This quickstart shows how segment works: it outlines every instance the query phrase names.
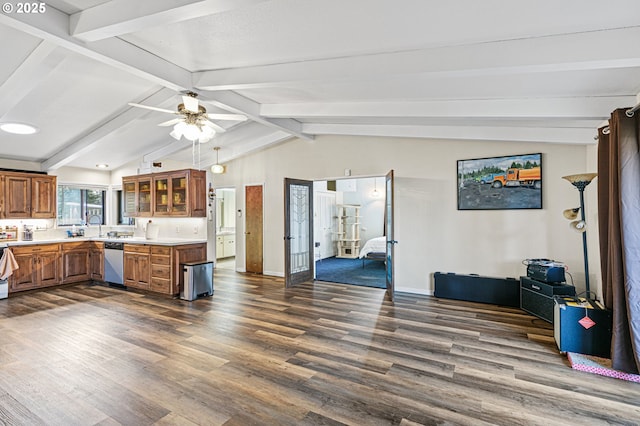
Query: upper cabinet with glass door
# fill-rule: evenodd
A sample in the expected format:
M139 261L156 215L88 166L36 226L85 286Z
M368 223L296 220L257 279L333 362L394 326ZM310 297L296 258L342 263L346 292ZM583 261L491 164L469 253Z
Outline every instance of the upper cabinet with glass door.
M123 177L124 217L148 217L152 215L152 201L153 195L152 186L152 179L150 175L142 175L138 176Z
M152 208L143 215L148 216L189 217L206 217L206 172L197 170L187 169L161 173L123 177L123 189L125 193L125 207L128 208L127 183L134 180L138 182L136 198L140 204L146 195L142 185L143 181L148 182L151 189L149 197L152 202Z

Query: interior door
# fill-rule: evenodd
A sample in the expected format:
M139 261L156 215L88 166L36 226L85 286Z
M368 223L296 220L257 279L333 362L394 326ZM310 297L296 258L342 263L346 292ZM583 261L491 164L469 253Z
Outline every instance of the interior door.
M385 203L385 234L387 238L386 253L386 284L387 292L391 300L393 301L395 296L394 281L394 247L397 242L394 238L393 216L394 210L394 188L393 169L385 177L386 192Z
M246 272L259 274L263 274L263 188L261 185L245 186L246 219L245 217L245 264Z
M285 217L285 287L291 287L313 279L314 271L313 252L313 182L309 181L285 178L285 195L284 199Z
M334 256L336 253L336 248L334 240L334 232L336 232L335 224L336 210L336 196L335 192L331 192L315 191L314 200L314 240L315 244L319 244L319 247L315 247L316 252L316 256L315 260L319 260Z

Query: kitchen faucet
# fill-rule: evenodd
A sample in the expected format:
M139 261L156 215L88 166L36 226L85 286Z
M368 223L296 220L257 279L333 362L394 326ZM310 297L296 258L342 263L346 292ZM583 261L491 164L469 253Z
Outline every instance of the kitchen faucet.
M101 238L105 236L102 233L102 228L101 230L102 222L102 217L99 215L95 214L91 216L90 216L87 221L87 224L91 224L92 219L97 218L99 219L98 226L99 224L99 233L98 237Z

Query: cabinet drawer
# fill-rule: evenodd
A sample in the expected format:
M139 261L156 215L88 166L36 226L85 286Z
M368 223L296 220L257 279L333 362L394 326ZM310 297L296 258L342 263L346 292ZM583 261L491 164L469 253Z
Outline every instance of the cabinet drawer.
M169 256L161 255L156 255L152 254L151 257L151 262L152 264L163 265L170 265L171 263L171 259Z
M168 265L162 265L152 264L151 269L151 276L154 277L166 277L170 277L171 267Z
M55 252L59 251L59 244L46 244L44 245L40 245L18 246L14 246L10 247L14 255L20 255L35 254L43 252Z
M150 247L146 245L130 244L125 244L124 247L124 251L126 252L139 253L148 254L150 251Z
M152 291L159 292L167 294L171 294L171 282L169 279L153 278L151 280L150 286L150 290Z
M81 249L88 249L92 246L90 242L82 241L83 242L78 242L64 243L60 244L63 251L67 251Z
M159 246L151 246L151 253L154 255L167 255L167 256L171 254L171 247Z

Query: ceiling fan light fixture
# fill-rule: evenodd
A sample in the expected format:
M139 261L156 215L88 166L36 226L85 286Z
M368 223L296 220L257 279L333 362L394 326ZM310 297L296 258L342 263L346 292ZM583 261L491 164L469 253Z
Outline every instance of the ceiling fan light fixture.
M38 131L37 127L29 124L24 123L12 122L8 122L0 124L0 129L8 133L22 135L36 134Z

